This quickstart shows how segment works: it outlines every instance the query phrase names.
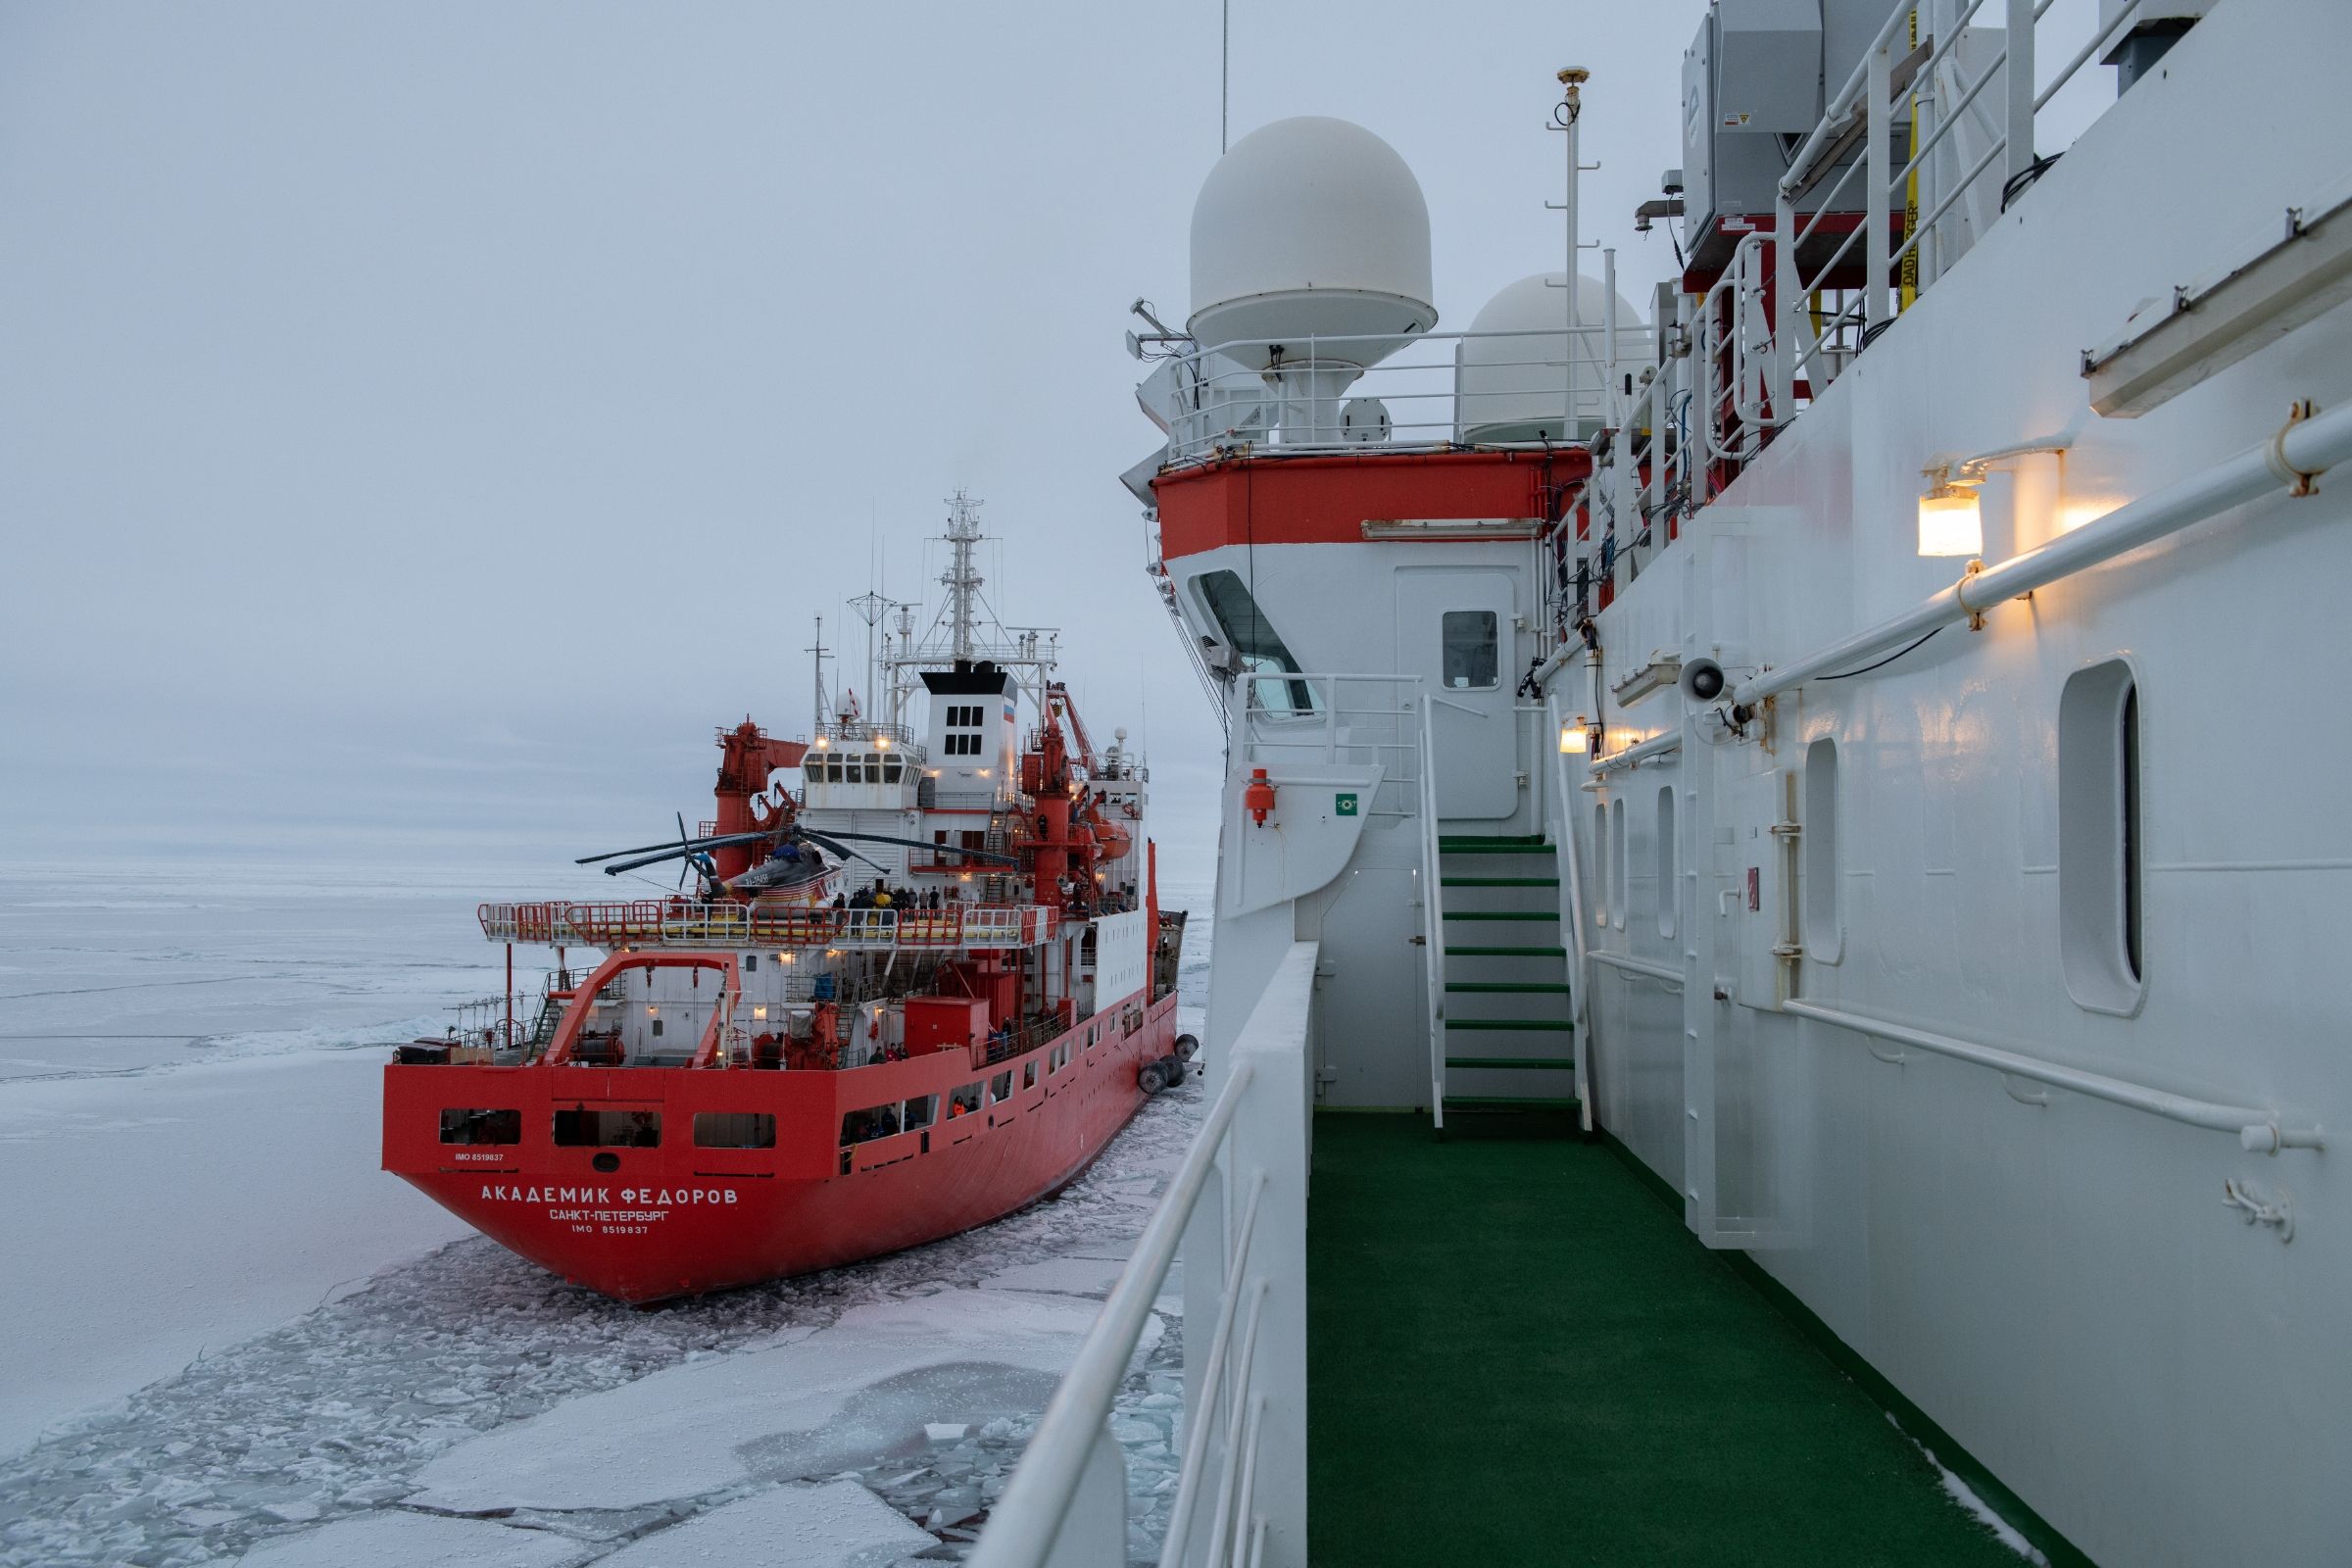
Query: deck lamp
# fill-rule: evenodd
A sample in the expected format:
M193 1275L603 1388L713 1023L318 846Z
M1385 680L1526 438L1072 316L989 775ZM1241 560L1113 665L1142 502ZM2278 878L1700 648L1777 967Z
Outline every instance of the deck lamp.
M1983 553L1983 530L1977 483L1940 477L1938 470L1930 470L1929 477L1935 481L1919 502L1917 554L1922 557L1977 557Z
M1559 753L1570 755L1585 754L1591 749L1591 737L1584 715L1578 714L1572 724L1563 725L1559 731Z

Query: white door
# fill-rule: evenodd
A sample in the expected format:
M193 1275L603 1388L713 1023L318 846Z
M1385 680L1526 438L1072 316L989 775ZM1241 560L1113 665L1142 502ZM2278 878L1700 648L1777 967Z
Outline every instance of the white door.
M1474 567L1400 567L1396 574L1396 669L1422 677L1421 692L1439 698L1434 714L1440 818L1507 819L1517 811L1519 797L1513 692L1521 671L1514 634L1515 577L1507 571Z

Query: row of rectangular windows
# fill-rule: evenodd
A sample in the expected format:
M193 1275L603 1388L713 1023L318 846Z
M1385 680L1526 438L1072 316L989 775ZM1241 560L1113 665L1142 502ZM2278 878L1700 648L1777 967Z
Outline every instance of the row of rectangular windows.
M947 710L946 724L950 727L978 728L984 724L985 705L952 705Z
M846 783L896 783L902 780L904 769L902 760L895 756L881 758L861 757L808 758L804 762L804 779L813 782Z

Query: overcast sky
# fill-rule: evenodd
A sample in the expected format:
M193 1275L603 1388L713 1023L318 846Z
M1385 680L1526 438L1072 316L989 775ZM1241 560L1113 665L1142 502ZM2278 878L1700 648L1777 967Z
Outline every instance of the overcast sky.
M895 596L925 595L916 567L952 488L969 486L1004 546L990 593L1008 619L1056 625L1091 725L1147 735L1170 851L1204 856L1218 731L1143 575L1144 524L1115 476L1154 447L1121 337L1136 295L1184 315L1190 204L1220 147L1215 3L901 6L0 4L0 858L282 844L356 857L634 842L709 796L712 727L750 713L787 734L808 726L809 617L865 589L878 536ZM1247 4L1233 7L1231 134L1298 113L1355 119L1398 148L1429 195L1441 327L1461 327L1501 284L1557 263L1560 139L1543 130L1564 64L1588 65L1586 234L1615 244L1629 296L1674 269L1664 233L1635 237L1630 214L1678 155L1679 63L1701 4Z

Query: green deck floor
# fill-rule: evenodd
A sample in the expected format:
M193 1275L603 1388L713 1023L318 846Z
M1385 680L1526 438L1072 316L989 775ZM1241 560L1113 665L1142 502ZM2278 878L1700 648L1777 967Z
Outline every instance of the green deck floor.
M1947 1496L1923 1453L1773 1305L1685 1230L1678 1218L1615 1154L1523 1116L1454 1116L1440 1143L1423 1115L1327 1114L1316 1117L1309 1225L1309 1543L1313 1563L1336 1568L1438 1564L1762 1565L2017 1568L2022 1561Z

